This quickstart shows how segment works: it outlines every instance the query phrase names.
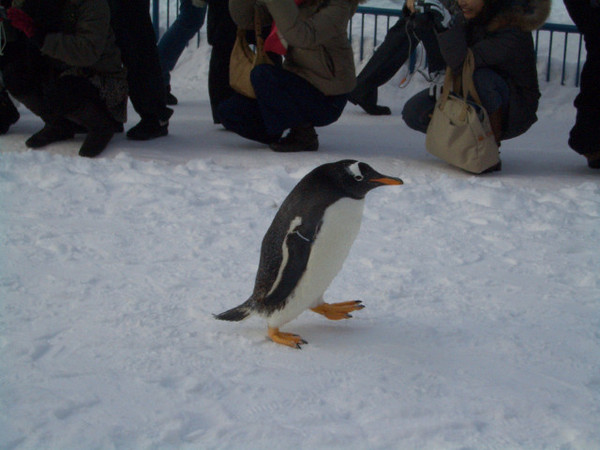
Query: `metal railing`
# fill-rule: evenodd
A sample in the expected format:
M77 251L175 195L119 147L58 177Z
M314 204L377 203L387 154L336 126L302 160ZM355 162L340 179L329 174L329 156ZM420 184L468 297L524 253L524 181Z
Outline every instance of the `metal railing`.
M562 33L563 39L563 44L561 72L561 84L564 86L567 74L567 64L568 56L576 58L575 82L575 86L579 87L581 67L584 61L582 61L583 45L583 36L579 31L575 25L570 25L550 23L546 23L539 29L535 33L535 45L536 53L539 59L538 47L540 42L540 32L544 31L548 32L548 39L549 43L547 52L546 63L546 81L550 81L554 33ZM568 38L570 34L574 34L577 40L576 51L576 55L569 54L569 42Z
M554 74L555 65L560 62L560 79L563 86L572 77L574 86L579 86L581 68L584 62L584 54L583 37L575 25L547 23L534 32L535 51L539 62L543 61L546 81L550 81ZM389 29L402 14L400 9L381 8L360 6L349 24L348 31L351 42L358 40L357 48L359 61L371 56L376 47L383 39ZM179 0L151 0L151 13L157 37L161 29L166 30L177 16L179 5ZM414 53L409 61L410 69L414 70L415 60ZM555 56L558 52L562 53L557 62ZM195 42L200 44L200 35ZM574 35L574 40L569 39L570 35Z

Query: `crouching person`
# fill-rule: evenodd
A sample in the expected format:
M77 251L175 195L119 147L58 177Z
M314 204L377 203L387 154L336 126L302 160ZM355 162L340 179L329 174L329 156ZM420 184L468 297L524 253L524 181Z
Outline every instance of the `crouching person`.
M26 39L18 39L3 70L5 84L10 93L44 121L44 128L25 141L29 148L41 148L52 143L72 138L76 132L88 133L78 153L85 157L95 157L104 150L116 131L121 131L126 118L127 92L126 74L110 23L110 11L106 0L15 0L7 13L11 26L25 35Z
M475 65L473 81L482 103L488 114L496 142L518 136L526 132L537 120L536 114L540 95L533 38L531 32L543 24L550 12L550 0L457 0L462 12L451 19L447 10L436 0L420 0L415 2L416 7L429 14L436 25L437 36L443 58L454 73L460 73L468 50L472 49ZM402 115L408 126L419 131L426 132L436 102L426 90L417 94L406 103ZM501 170L499 164L490 170Z
M254 29L254 13L256 3L263 14L263 24L271 24L272 20L277 28L265 39L265 50L284 55L283 65L260 64L251 72L251 80L257 99L252 99L236 94L219 105L218 114L221 123L228 129L234 131L244 137L267 144L276 152L314 151L318 149L318 139L314 128L328 125L338 120L347 102L347 95L355 86L356 82L353 52L347 34L348 24L358 5L357 0L260 0L230 0L229 6L232 18L241 28L249 30ZM289 134L281 138L286 129Z

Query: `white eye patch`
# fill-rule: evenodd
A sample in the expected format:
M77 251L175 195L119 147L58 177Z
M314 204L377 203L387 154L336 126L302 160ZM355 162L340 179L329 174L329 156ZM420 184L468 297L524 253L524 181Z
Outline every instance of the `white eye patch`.
M356 162L347 167L348 172L354 177L354 178L363 180L362 179L364 178L359 166L359 162Z

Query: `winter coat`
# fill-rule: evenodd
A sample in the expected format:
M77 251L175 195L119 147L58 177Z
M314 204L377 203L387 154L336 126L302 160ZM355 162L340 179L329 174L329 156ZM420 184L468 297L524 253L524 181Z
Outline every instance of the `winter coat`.
M40 17L36 17L35 9L30 13L35 21L46 21L45 26L47 31L40 47L41 54L49 59L50 63L58 70L59 76L70 75L87 78L99 91L101 97L116 120L124 122L126 118L127 90L126 70L122 63L120 52L115 41L115 36L110 23L110 10L106 0L65 0L60 19L52 21L58 25L51 25L47 14L38 9ZM35 6L36 2L26 1L22 8L26 10L28 3ZM42 3L37 3L43 9L45 0L41 0Z
M455 71L460 71L468 49L472 50L475 60L475 68L489 68L502 76L509 86L509 105L507 119L503 125L502 139L508 139L520 135L530 128L537 120L536 112L540 95L533 38L531 32L544 23L550 11L550 0L514 0L487 0L481 15L467 22L461 12L456 18L454 25L448 30L437 35L441 53L448 65Z
M356 86L356 78L353 51L347 35L348 24L357 8L359 0L308 0L296 7L294 0L267 0L260 4L264 9L263 25L274 20L280 33L287 42L288 47L283 64L284 68L302 77L326 95L337 95L349 93ZM230 0L229 4L231 16L239 27L250 30L254 28L254 0Z

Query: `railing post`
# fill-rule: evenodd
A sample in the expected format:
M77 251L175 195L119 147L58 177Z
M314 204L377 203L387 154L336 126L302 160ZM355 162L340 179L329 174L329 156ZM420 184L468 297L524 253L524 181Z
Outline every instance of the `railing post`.
M551 58L552 54L553 34L555 32L551 30L550 33L549 44L548 57L547 62L547 66L546 81L548 82L550 81L551 71Z
M568 38L568 34L569 33L565 32L564 44L563 49L563 59L562 66L561 81L561 85L564 85L564 83L566 76L566 60L567 52Z

